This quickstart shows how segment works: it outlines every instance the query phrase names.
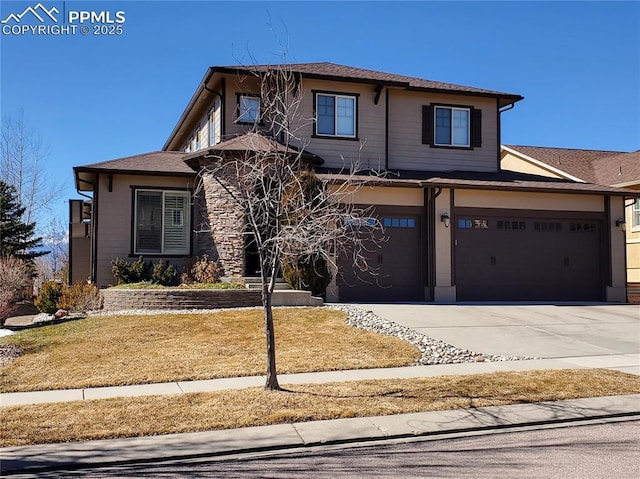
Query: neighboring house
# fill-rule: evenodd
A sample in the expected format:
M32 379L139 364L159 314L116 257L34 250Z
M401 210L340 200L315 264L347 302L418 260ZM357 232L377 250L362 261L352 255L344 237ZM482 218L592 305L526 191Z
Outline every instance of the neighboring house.
M389 239L377 250L371 252L370 263L378 269L378 276L360 279L349 262L339 262L340 273L327 292L328 300L353 301L573 300L625 301L626 291L624 240L615 221L624 214L624 200L639 195L633 191L533 173L520 173L501 170L500 126L502 113L524 98L518 95L326 63L287 64L296 77L304 122L297 131L309 156L315 159L316 171L326 178L340 180L340 174L356 160L361 168L387 173L382 177L371 177L368 185L354 193L352 202L373 207ZM276 141L249 133L262 126L261 100L255 72L270 72L274 66L209 67L161 151L74 168L78 191L92 194L92 216L82 224L82 214L71 215L78 228L78 246L72 238L71 280L82 280L88 275L101 287L113 282L109 262L115 258L166 258L182 267L192 258L206 253L217 259L228 276L251 276L255 271L251 252L245 246L243 217L206 175L195 176L210 155L224 155ZM194 190L198 192L191 207L187 202ZM81 211L82 203L71 203L74 211Z
M588 150L510 145L502 145L502 168L510 170L535 174L570 180L624 188L640 191L640 151L626 153L617 151ZM625 233L627 254L627 282L632 283L640 283L640 200L631 197L626 203L625 214L614 219Z

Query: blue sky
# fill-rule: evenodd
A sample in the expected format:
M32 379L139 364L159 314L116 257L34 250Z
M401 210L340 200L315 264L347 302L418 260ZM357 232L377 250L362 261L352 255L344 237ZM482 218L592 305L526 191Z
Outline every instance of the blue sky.
M278 62L284 46L289 62L330 62L519 94L526 98L503 116L503 143L515 144L628 151L640 149L640 2L348 2L80 1L42 1L43 7L69 11L125 11L122 35L0 35L0 106L2 115L24 112L25 121L49 143L48 170L52 178L65 183L64 194L56 208L58 214L66 215L68 199L76 197L71 167L161 149L208 66L258 62ZM0 15L3 19L39 2L1 1Z

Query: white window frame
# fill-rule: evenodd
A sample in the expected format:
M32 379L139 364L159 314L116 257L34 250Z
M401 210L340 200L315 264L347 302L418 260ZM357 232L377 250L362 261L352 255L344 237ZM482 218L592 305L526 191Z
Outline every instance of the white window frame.
M315 92L315 103L316 118L315 125L315 135L320 137L339 138L357 138L357 117L358 99L356 95L328 93L322 92ZM325 97L332 97L334 101L334 134L326 133L321 133L318 129L318 123L317 119L318 113L318 100L320 96ZM338 99L345 99L352 100L353 104L353 134L343 134L338 132Z
M133 241L132 248L133 254L140 255L172 255L181 256L190 254L191 234L190 222L191 212L191 193L187 190L168 190L149 188L136 188L134 191L133 234ZM162 197L161 219L160 242L160 251L138 250L137 246L138 242L139 227L138 222L138 197L139 193L151 193L149 192L161 193ZM165 244L166 237L165 222L168 212L170 212L172 226L184 228L184 248L180 249L169 249ZM172 208L165 203L168 195L184 197L185 209L180 209ZM179 224L176 224L176 212L178 212Z
M632 230L636 231L640 231L640 198L638 198L634 204L630 207L631 211L631 226Z
M471 147L471 130L472 114L470 108L458 107L451 106L435 105L433 111L433 144L436 146L441 146L459 148ZM438 110L449 110L451 113L451 121L449 135L450 133L450 143L438 143L438 133L437 116ZM455 130L454 119L454 111L462 111L467 113L466 140L465 144L459 143L454 143L454 134Z
M250 94L239 94L238 97L238 106L237 104L238 112L237 123L246 124L259 124L261 121L261 100L259 96ZM243 102L246 102L247 100L256 101L257 103L257 111L253 114L254 108L243 108ZM250 118L245 118L245 115L250 115Z
M209 114L208 121L208 146L211 147L211 146L215 145L215 111L216 110L212 109Z
M195 133L195 151L197 151L199 150L201 145L200 138L200 131L199 126Z

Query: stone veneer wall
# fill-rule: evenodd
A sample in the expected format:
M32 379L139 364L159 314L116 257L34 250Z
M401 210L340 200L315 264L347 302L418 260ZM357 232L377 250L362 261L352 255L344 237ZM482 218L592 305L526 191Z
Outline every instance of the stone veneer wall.
M261 291L244 289L217 290L213 289L143 289L129 290L109 288L102 290L104 301L103 310L108 311L144 309L154 310L173 309L208 309L261 306Z
M241 277L245 275L244 231L245 221L243 213L239 211L230 195L214 177L214 173L206 172L202 175L202 189L198 203L199 212L207 228L200 228L211 232L198 233L197 256L207 254L210 258L218 261L223 270L223 275L227 277ZM234 189L233 182L229 180L223 180L226 188Z

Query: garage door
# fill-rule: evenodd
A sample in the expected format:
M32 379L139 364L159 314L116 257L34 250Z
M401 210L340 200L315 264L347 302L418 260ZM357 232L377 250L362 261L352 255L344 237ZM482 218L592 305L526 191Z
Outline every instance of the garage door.
M600 300L602 295L601 245L602 215L569 218L539 213L529 218L498 210L489 213L485 210L458 210L453 224L455 228L455 278L458 300L519 300L550 301L573 300Z
M337 278L340 300L345 301L385 302L398 301L415 301L424 299L424 290L422 284L422 274L421 235L422 225L421 208L376 208L375 215L384 227L384 240L378 245L370 245L365 253L369 265L376 274L363 273L354 268L352 259L348 255L340 259L339 265L340 273Z

